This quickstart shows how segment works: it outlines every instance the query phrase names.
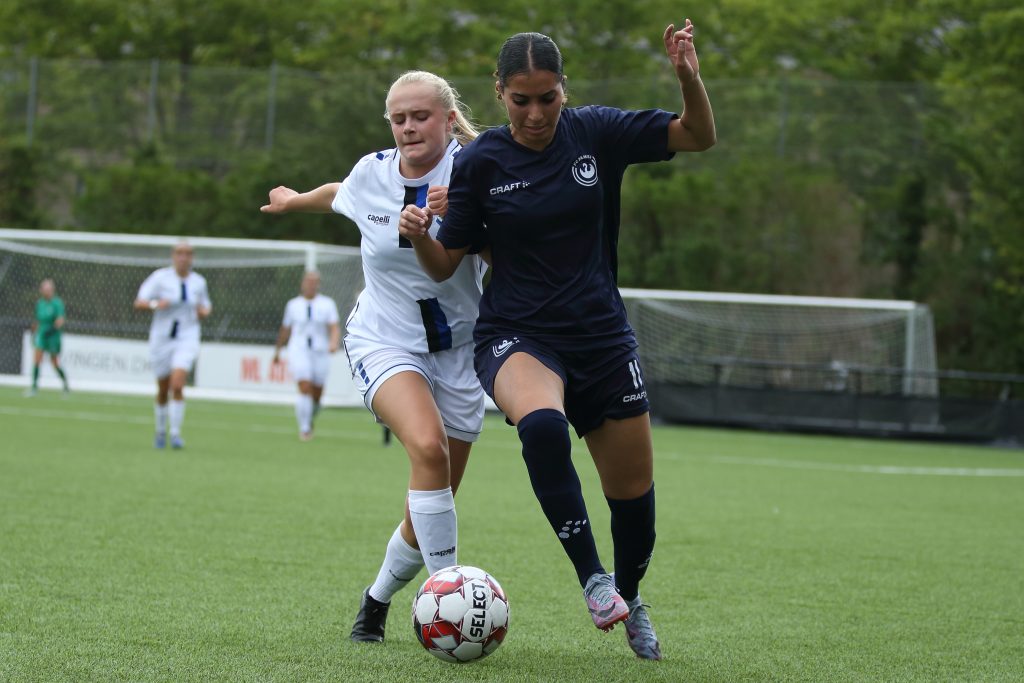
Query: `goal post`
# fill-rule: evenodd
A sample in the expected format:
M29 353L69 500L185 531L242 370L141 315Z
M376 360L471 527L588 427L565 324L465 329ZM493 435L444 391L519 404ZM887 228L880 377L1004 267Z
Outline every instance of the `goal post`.
M321 273L321 292L335 300L342 317L352 308L364 282L358 248L291 241L0 229L0 382L15 385L27 383L31 362L31 341L27 332L32 322L40 281L52 278L68 312L61 357L74 388L129 393L151 393L155 386L149 367L147 344L149 316L131 308L140 284L155 269L170 265L171 247L184 238L195 248L194 269L207 279L214 311L203 325L203 338L190 396L290 403L294 397L295 387L286 365L271 367L270 359L286 302L298 294L302 273L314 269ZM361 405L343 352L334 355L325 398L327 405ZM57 386L48 362L43 363L41 385Z
M927 396L938 394L934 325L929 307L912 301L635 289L620 289L639 341L649 373L663 380L730 385L763 384L792 389L834 391L845 388L853 373L858 373L859 392Z

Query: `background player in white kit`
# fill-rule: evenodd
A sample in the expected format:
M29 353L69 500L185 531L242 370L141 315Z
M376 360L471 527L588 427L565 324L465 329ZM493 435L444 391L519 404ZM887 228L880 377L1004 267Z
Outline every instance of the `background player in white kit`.
M168 421L171 446L176 449L184 448L181 431L185 410L183 388L198 355L202 320L209 316L212 309L205 278L192 270L193 250L191 245L183 241L172 248L172 265L155 271L142 283L134 304L135 310L149 310L153 312L149 335L150 360L158 385L155 408L156 435L154 445L158 448L165 448L168 433Z
M287 343L288 366L299 388L295 410L301 440L306 441L312 437L313 420L319 411L321 397L329 371L330 355L338 350L340 342L340 328L338 311L333 299L319 293L320 275L315 270L304 273L300 288L301 294L287 303L273 358L275 364L280 363L280 350Z
M444 79L426 72L409 72L396 79L389 91L385 107L397 147L364 156L342 183L329 183L302 195L286 187L275 187L262 211L271 213L336 211L354 220L360 231L365 287L346 323L345 345L356 385L372 413L393 431L408 452L411 468L406 516L392 536L376 581L365 591L350 639L362 642L382 642L388 606L393 594L413 579L424 564L429 572L457 563L457 528L453 495L462 479L471 446L483 426L484 395L472 369L472 334L485 266L478 255L466 259L448 282L436 283L423 273L410 242L397 234L400 213L406 205L429 207L433 216L445 216L453 156L477 134L465 116L456 93ZM436 233L440 218L430 228Z

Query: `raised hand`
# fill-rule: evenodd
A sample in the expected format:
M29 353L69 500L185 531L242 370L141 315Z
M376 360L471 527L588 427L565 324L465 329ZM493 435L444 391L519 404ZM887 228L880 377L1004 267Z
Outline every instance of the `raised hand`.
M678 79L683 84L691 82L697 78L699 71L699 65L693 42L694 25L687 17L684 27L677 31L672 23L664 31L663 38L667 54L675 69Z
M289 188L282 186L278 186L269 192L269 204L262 206L260 210L265 213L287 213L287 204L288 200L297 195L297 192Z

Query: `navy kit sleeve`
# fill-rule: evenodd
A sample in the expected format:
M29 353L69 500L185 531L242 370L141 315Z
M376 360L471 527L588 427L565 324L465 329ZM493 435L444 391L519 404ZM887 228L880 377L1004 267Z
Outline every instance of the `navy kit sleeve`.
M487 243L486 231L483 224L481 202L474 182L473 155L464 149L455 157L448 192L448 208L447 213L437 233L437 238L446 249L458 249L469 247L476 253Z
M659 109L637 110L622 110L610 107L595 106L586 108L602 131L602 141L605 153L619 158L624 165L668 160L674 157L674 152L668 151L668 125L674 119L679 118L677 114Z

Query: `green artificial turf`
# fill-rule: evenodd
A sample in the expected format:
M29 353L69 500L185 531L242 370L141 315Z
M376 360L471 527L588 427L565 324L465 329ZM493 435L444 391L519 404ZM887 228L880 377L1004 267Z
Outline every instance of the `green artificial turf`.
M458 496L459 560L494 573L508 594L511 610L510 634L495 655L471 665L444 664L421 650L410 625L411 586L394 598L385 645L353 645L347 638L362 589L372 581L402 509L408 466L400 444L382 447L380 428L361 410L327 410L319 419L315 441L300 444L289 407L189 401L183 452L153 450L150 399L88 394L22 396L20 390L0 388L0 681L707 681L1024 680L1024 451L671 427L655 428L658 544L642 593L663 644L663 662L640 662L629 652L621 626L608 635L593 629L572 570L532 495L513 429L489 416ZM607 511L582 441L574 451L603 558L612 570Z

